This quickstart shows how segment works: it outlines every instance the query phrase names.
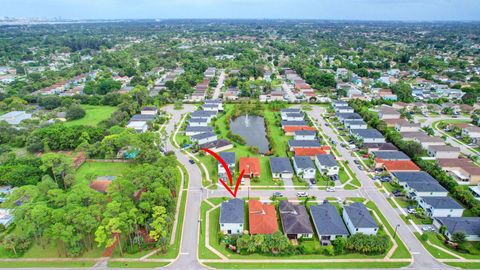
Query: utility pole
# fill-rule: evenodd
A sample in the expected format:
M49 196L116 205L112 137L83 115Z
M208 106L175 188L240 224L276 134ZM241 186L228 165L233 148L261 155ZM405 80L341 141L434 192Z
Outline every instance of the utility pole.
M395 230L393 238L395 239L397 234L397 230L399 226L400 228L400 224L397 224L395 228Z

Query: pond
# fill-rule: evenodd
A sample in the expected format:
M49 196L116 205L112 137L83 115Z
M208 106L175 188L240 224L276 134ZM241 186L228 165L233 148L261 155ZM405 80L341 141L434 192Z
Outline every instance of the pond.
M244 115L238 117L230 123L230 128L231 132L240 136L245 139L246 145L258 147L260 153L264 154L269 151L269 143L267 139L266 134L264 118L259 116Z

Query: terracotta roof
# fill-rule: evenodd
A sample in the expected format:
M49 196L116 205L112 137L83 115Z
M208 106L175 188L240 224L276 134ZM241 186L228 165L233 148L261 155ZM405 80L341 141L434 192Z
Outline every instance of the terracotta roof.
M294 132L300 130L308 130L315 131L317 130L313 127L307 126L284 126L283 128L284 132Z
M90 188L91 188L97 191L98 191L106 194L108 186L113 182L110 180L95 180L90 184Z
M278 230L278 226L276 214L275 206L270 204L263 204L257 200L249 200L249 228L250 234L272 234Z
M239 159L239 172L242 172L240 171L245 170L245 175L260 175L261 170L260 165L260 160L257 158L251 158L243 157Z
M326 146L321 146L323 147L305 148L294 148L295 156L315 156L319 154L328 154L330 151L330 147Z
M385 169L386 170L390 172L407 171L420 171L420 169L413 161L409 160L392 160L390 161L377 158L375 161L378 164L382 164L382 165Z

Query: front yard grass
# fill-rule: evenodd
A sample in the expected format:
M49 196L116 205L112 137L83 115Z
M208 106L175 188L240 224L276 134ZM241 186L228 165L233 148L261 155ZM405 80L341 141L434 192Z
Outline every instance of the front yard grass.
M17 262L0 262L0 268L36 268L40 267L57 268L89 268L94 266L96 262L94 261L27 261L29 262L23 261L19 261Z
M154 268L163 267L170 263L166 262L125 262L113 261L109 261L108 263L108 267L113 268Z
M408 262L350 262L309 263L293 263L295 264L287 263L245 263L206 263L206 265L214 268L221 269L347 269L370 268L398 268L405 267L411 264Z
M75 120L65 122L64 124L67 126L80 125L84 125L95 126L100 122L103 120L108 119L111 115L117 108L118 107L107 106L85 105L81 105L81 107L85 110L86 114L83 118Z
M420 233L416 232L415 231L415 235L419 240L425 248L434 258L443 259L455 259L457 258L447 253L432 246L425 241L422 240L421 235ZM431 238L430 236L429 239Z

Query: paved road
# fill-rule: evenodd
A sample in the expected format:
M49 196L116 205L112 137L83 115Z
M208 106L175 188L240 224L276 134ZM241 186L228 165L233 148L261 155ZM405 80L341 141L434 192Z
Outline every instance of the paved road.
M414 261L410 268L421 269L451 269L451 267L445 265L435 260L425 249L415 236L410 228L400 217L396 211L392 208L384 194L379 191L375 186L373 180L369 177L365 171L361 170L356 166L349 166L360 181L363 186L357 191L363 194L365 198L369 199L374 202L393 227L399 225L397 233L409 249L412 254ZM351 164L355 164L354 162L355 158L352 153L340 145L341 140L337 134L330 127L325 125L326 122L323 118L324 108L314 105L312 111L308 112L311 117L319 123L320 127L328 137L338 142L336 148L340 152L341 156Z
M440 137L446 134L446 142L452 145L461 149L461 153L467 156L473 155L477 155L478 151L475 150L471 147L465 144L459 142L455 140L450 136L446 133L434 126L434 122L442 120L464 120L468 121L472 120L468 117L463 117L453 118L449 116L442 115L438 117L427 117L429 118L418 116L414 116L414 122L419 123L425 127L429 127L433 128L435 135Z
M284 91L287 95L288 97L288 101L291 102L295 102L296 100L296 98L293 92L293 87L285 82L283 82L282 85L282 87Z
M189 181L185 213L185 218L183 226L182 237L180 248L180 254L177 260L166 268L171 269L204 269L197 259L198 235L198 225L200 214L200 204L202 200L202 177L201 171L197 165L189 163L189 158L167 140L166 145L167 150L173 150L179 162L180 162L185 166L188 173ZM173 110L173 106L169 105L164 109L173 116L172 117L167 125L165 129L168 135L175 133L175 124L180 124L183 114L189 113L195 110L195 106L185 104L183 110Z
M225 71L223 70L221 70L221 72L219 76L218 83L214 90L213 96L213 99L218 99L220 95L221 91L222 86L223 88L225 77Z

